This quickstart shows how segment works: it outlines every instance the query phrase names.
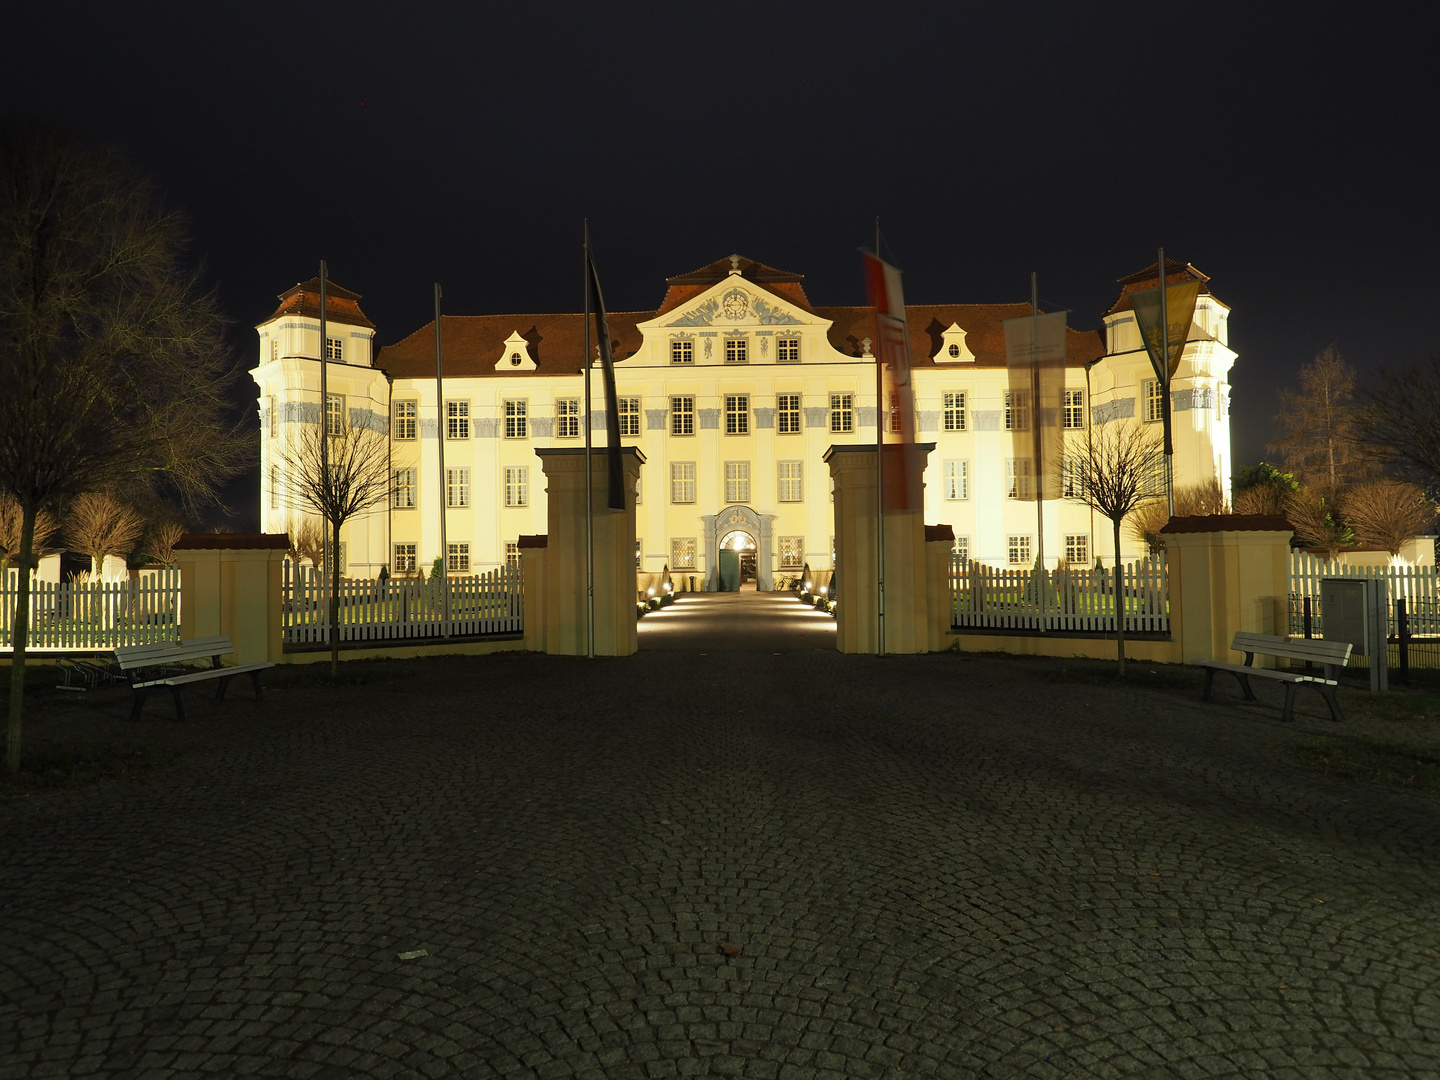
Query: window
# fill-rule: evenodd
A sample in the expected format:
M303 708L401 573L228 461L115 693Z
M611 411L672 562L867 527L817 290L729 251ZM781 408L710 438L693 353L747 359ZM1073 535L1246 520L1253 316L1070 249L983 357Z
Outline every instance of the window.
M278 360L280 355L278 337L270 341L270 357L272 361Z
M446 438L450 440L470 439L470 401L446 401Z
M725 395L725 428L726 434L749 434L749 395Z
M640 397L622 397L617 399L617 413L621 436L639 436L641 432L640 422L641 418Z
M961 354L961 350L959 344L953 343L948 346L948 354L953 358L959 358Z
M399 440L414 440L417 436L417 425L418 403L412 400L403 400L394 402L394 439Z
M1014 499L1027 499L1031 497L1032 461L1027 458L1006 459L1006 480L1007 498Z
M470 546L468 542L447 543L447 571L451 573L468 573L470 569Z
M1167 491L1166 480L1166 465L1164 456L1157 454L1144 474L1141 480L1141 491L1144 496L1156 498L1165 496Z
M1089 539L1088 534L1067 534L1065 538L1065 553L1066 562L1075 566L1089 566Z
M777 394L776 403L776 429L779 434L799 433L801 429L801 394Z
M684 436L693 435L695 431L695 401L693 396L679 396L671 398L671 435Z
M580 434L579 402L577 398L556 399L556 436L560 438L578 438Z
M725 338L725 364L743 364L748 363L748 339L741 337Z
M339 362L343 361L343 344L342 339L336 338L327 338L326 345L326 360L331 361Z
M1083 473L1084 459L1077 455L1063 455L1061 463L1061 494L1063 498L1083 498L1085 493Z
M1004 426L1006 430L1029 430L1029 392L1025 390L1006 390L1004 396Z
M507 542L505 545L505 563L508 570L519 570L521 565L521 558L518 546L518 542L514 543Z
M509 399L504 401L505 437L512 439L523 439L528 438L528 402L524 399Z
M635 485L635 503L638 507L642 503L643 487L643 476L637 474Z
M750 462L726 462L724 466L725 480L725 498L727 503L748 503L750 496Z
M326 396L326 433L330 436L338 436L343 435L345 426L345 399L343 395L331 395Z
M470 468L446 468L447 507L461 508L470 506Z
M1163 392L1160 382L1155 379L1143 380L1142 386L1143 406L1143 417L1145 422L1160 422L1163 418Z
M947 500L963 500L968 499L968 460L948 459L943 462L943 497Z
M278 414L276 398L272 395L267 398L267 415L268 433L272 438L278 435Z
M1031 536L1011 535L1007 537L1007 562L1011 565L1029 566L1032 562L1031 547Z
M802 569L804 564L803 537L779 537L779 562L781 569Z
M1062 426L1066 429L1075 430L1084 429L1084 391L1079 389L1067 389L1062 392Z
M642 540L638 537L635 542L635 569L639 572L642 568Z
M690 340L675 340L671 342L670 358L672 364L694 364L694 343Z
M778 463L778 502L803 502L803 461L783 461Z
M413 543L393 544L393 556L392 561L394 574L407 574L414 573L417 568L417 545Z
M392 490L392 507L397 508L415 508L417 504L417 470L413 468L399 468L394 470Z
M504 470L504 506L509 507L528 507L528 466L506 466Z
M967 430L966 423L966 392L945 392L943 396L943 430L961 432Z
M695 464L691 462L672 462L670 470L671 480L671 503L695 503Z
M279 465L272 465L270 471L270 494L269 503L270 509L279 509L281 496L280 486L281 482L281 473Z
M962 536L955 537L952 551L954 558L963 563L968 563L970 559L970 550L969 537Z
M830 432L841 433L853 431L853 394L830 394Z
M796 337L777 337L776 342L776 358L778 362L798 362L800 358L800 339Z
M696 540L692 538L679 538L671 540L671 558L670 565L672 569L696 569Z

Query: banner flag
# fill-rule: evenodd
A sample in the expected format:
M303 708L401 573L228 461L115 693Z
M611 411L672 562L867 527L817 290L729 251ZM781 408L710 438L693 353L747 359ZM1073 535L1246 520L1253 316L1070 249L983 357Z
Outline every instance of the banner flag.
M1009 372L1006 404L1008 429L1015 432L1012 441L1015 463L1006 494L1010 498L1026 501L1059 498L1061 490L1061 473L1064 451L1061 421L1067 354L1067 310L1002 320L1005 336L1007 368Z
M1139 328L1157 378L1167 386L1176 373L1191 327L1201 282L1194 280L1167 285L1165 296L1168 331L1167 348L1162 350L1160 328L1160 293L1158 287L1130 294Z
M1066 347L1067 311L1049 313L1002 320L1005 336L1007 366L1012 367L1042 363L1058 363L1063 365L1067 358Z
M622 510L626 507L617 399L612 348L603 298L593 260L590 255L587 240L586 255L589 283L594 299L594 317L601 362L606 410L608 477L608 505L611 509ZM589 403L587 402L585 423L589 423ZM585 363L592 363L588 356Z
M915 443L915 406L910 374L911 362L906 314L899 270L868 251L862 251L868 297L875 310L876 326L876 360L882 370L883 395L876 405L877 446L884 445L887 427L900 446L892 464L888 450L884 452L887 461L883 486L885 510L923 510L923 479Z

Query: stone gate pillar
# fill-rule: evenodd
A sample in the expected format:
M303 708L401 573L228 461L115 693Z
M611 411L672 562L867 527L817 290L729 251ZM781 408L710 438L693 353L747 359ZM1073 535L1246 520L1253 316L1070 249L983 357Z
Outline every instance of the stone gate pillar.
M842 652L875 653L878 649L878 594L876 509L876 451L873 445L830 446L823 459L829 466L835 486L834 517L837 595L837 646ZM885 511L885 647L887 653L922 653L928 651L930 639L929 620L930 609L923 509ZM899 484L901 445L886 446L886 485ZM915 444L921 469L936 444Z
M587 655L587 632L585 455L582 448L537 448L546 478L548 514L545 566L545 651L551 654ZM594 515L595 655L632 655L637 649L635 593L635 489L645 457L636 447L622 447L626 509L608 509L608 468L605 448L597 448L592 455L591 487Z

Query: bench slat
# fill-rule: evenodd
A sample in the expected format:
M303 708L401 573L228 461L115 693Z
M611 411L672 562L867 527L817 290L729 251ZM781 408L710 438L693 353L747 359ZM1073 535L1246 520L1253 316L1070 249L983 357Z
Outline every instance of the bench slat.
M1276 636L1245 632L1236 632L1231 647L1236 652L1246 652L1321 662L1340 663L1347 661L1353 648L1350 643L1320 639L1287 639Z

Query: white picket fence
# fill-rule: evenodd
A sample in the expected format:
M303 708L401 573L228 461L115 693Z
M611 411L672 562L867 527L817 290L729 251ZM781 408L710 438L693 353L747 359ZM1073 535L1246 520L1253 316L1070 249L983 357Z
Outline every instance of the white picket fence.
M403 579L342 579L339 592L339 629L341 642L390 641L517 633L523 632L523 594L520 568L503 567L480 575L449 578L450 618L446 621L442 588L438 581ZM297 567L288 560L284 564L282 600L284 642L289 645L329 644L329 579L312 567Z
M1323 630L1323 612L1320 607L1321 579L1326 577L1379 578L1387 582L1391 604L1389 634L1397 635L1394 600L1405 598L1410 634L1416 636L1440 636L1440 569L1435 566L1401 565L1371 566L1343 564L1324 560L1303 552L1292 552L1290 568L1291 616L1291 632L1300 632L1302 628L1295 621L1303 618L1304 598L1310 598L1312 635L1319 638Z
M41 652L103 650L123 646L166 642L178 640L180 612L180 572L176 567L143 572L134 580L55 583L31 579L27 650ZM0 584L0 652L11 653L18 596L18 575L11 571Z
M1064 568L1053 571L1000 568L954 559L951 568L953 628L1073 632L1115 632L1117 599L1114 571L1089 568ZM1126 633L1163 634L1169 631L1167 566L1163 556L1120 566L1120 603Z

